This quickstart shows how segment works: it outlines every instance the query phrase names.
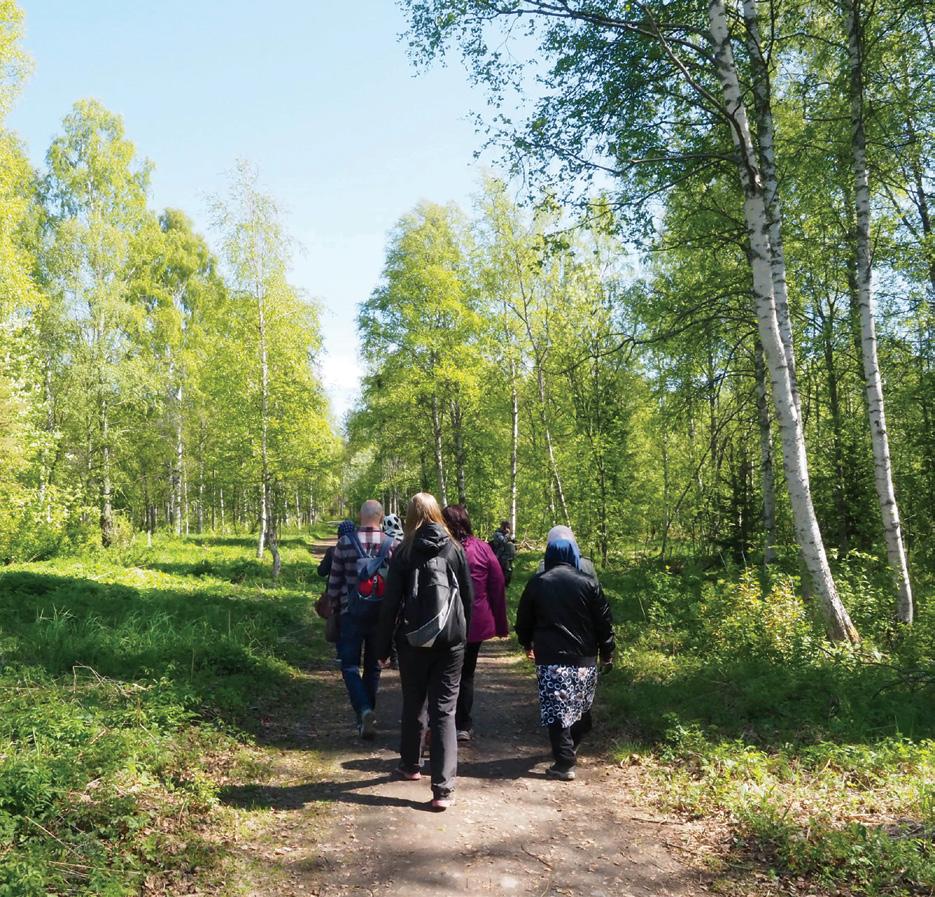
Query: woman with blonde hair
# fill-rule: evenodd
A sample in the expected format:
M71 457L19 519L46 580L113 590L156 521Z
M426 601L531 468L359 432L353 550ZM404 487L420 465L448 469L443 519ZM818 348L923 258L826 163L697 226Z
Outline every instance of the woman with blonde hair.
M399 776L409 782L421 779L421 749L424 725L423 706L427 705L427 715L432 747L431 755L432 809L445 810L452 804L457 766L457 740L455 715L473 598L471 578L463 550L449 532L437 501L430 493L417 493L410 501L405 518L405 536L390 563L378 632L379 657L387 660L395 633L399 657L398 662L403 698Z

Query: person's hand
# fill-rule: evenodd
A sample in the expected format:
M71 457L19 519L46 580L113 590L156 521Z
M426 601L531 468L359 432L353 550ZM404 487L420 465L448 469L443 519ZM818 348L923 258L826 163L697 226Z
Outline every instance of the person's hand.
M391 663L391 658L387 657L388 658L379 659L378 662L379 668L382 670L388 669Z
M535 661L534 650L532 646L525 649L525 655L528 660Z
M611 656L606 658L602 658L601 660L600 673L605 674L611 672L613 669L613 656Z

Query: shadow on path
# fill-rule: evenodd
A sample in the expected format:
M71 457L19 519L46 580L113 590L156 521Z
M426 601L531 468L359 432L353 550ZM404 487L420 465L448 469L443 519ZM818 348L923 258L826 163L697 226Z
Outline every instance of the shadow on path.
M684 864L659 836L664 822L668 838L677 837L679 827L667 820L657 823L649 809L633 804L631 773L589 758L585 749L576 783L554 782L543 774L549 758L547 737L539 725L535 681L506 644L487 644L478 666L475 740L461 745L455 805L445 813L429 813L430 787L427 761L420 782L395 779L400 698L397 674L383 674L378 712L383 723L376 742L364 743L349 736L351 713L337 670L311 671L320 698L311 727L317 733L309 742L324 770L302 766L303 751L290 749L280 752L292 771L271 783L244 783L225 788L221 799L230 807L273 814L265 842L279 845L260 867L251 893L257 897L284 897L312 893L322 897L350 897L366 893L375 897L431 897L456 893L580 897L690 897L703 891L701 875Z

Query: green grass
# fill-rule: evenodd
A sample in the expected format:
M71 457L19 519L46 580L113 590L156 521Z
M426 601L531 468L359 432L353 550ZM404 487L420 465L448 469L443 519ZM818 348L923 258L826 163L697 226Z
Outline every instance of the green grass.
M780 573L764 583L756 571L671 569L647 562L602 577L615 612L620 646L617 670L603 681L600 699L619 760L646 764L653 772L654 792L664 807L689 817L726 819L733 837L723 856L726 887L743 890L751 873L791 891L879 896L935 893L935 622L932 579L918 581L919 617L911 633L898 633L890 623L892 592L884 565L872 558L854 555L838 565L836 581L866 640L860 650L832 650L796 589L794 577Z
M267 565L253 560L253 539L233 537L160 538L150 550L137 542L125 550L5 567L0 577L0 895L131 895L170 884L183 890L191 876L220 873L224 860L205 835L217 804L217 779L241 745L274 736L263 725L279 708L306 704L312 698L297 670L325 654L320 627L312 627L311 602L321 588L307 545L311 539L294 535L283 538L284 575L273 585Z
M299 669L331 655L310 608L321 587L304 536L283 538L284 575L273 585L249 537L160 538L150 550L137 542L125 549L0 568L0 897L52 895L133 895L167 888L182 894L224 879L226 859L210 829L219 825L218 786L238 756L259 762L249 746L288 738L278 726L315 698ZM604 734L616 759L647 767L649 792L666 808L685 816L726 821L732 836L722 855L724 888L741 890L764 880L790 892L890 896L929 894L935 889L935 656L932 580L918 579L919 620L911 633L897 633L889 623L890 590L885 568L875 559L856 555L838 566L840 590L867 640L862 651L831 651L787 574L763 583L755 572L633 562L601 575L617 621L620 648L617 669L602 681L599 700ZM519 557L509 597L513 606L540 556Z

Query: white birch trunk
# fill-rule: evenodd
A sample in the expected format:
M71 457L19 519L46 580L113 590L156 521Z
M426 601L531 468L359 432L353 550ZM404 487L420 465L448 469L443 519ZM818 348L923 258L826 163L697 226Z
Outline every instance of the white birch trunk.
M854 0L843 0L847 29L851 118L851 142L856 214L856 275L861 337L861 349L874 461L874 480L880 506L887 554L897 585L896 619L907 625L913 621L913 599L893 482L892 468L885 417L883 389L878 357L875 322L870 241L870 194L867 168L863 105L863 69L861 28Z
M798 543L805 563L819 597L829 636L835 641L857 643L859 636L839 598L827 559L812 501L801 419L794 396L789 366L777 316L773 285L773 258L769 241L769 225L762 186L731 46L724 0L709 0L708 15L717 68L732 137L738 156L738 169L745 197L744 213L750 247L750 257L759 336L765 352L783 451L784 466Z
M102 373L99 382L99 423L101 434L101 475L100 498L101 502L100 515L101 539L103 547L109 547L113 540L112 479L111 467L112 461L111 452L109 406L105 392L105 385Z
M778 324L786 356L792 390L797 409L801 417L801 406L797 382L791 314L789 308L781 224L781 212L775 154L775 132L771 106L771 88L767 61L763 54L755 0L742 0L746 42L752 64L760 169L768 226L772 282Z
M776 561L775 538L775 483L771 426L769 411L764 354L762 346L757 339L754 358L756 385L756 397L759 431L760 459L760 475L762 498L762 520L764 532L764 564L768 565Z
M269 377L268 354L266 339L265 303L262 291L262 285L258 282L257 289L259 345L261 376L261 476L260 519L257 554L258 560L263 558L269 522L269 510L270 490L268 456Z
M459 503L465 505L467 500L466 495L466 475L465 471L466 463L463 434L463 416L460 400L453 400L451 404L452 433L454 442L456 470L456 477Z
M538 393L540 414L552 482L555 488L558 499L564 525L570 525L570 519L561 479L555 458L552 438L548 418L546 401L547 393L542 365L537 355L536 366Z
M510 485L510 513L511 531L516 537L517 515L518 477L518 457L519 417L518 394L516 383L516 362L511 358L510 365L511 389L511 462Z

